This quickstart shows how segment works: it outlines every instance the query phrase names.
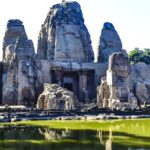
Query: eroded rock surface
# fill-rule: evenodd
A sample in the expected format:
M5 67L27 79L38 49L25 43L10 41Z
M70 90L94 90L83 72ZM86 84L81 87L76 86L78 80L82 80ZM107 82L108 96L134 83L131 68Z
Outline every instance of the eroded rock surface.
M141 105L145 103L150 104L150 65L148 65L144 63L139 63L132 65L131 69L130 80L130 86L138 100Z
M27 37L24 26L22 21L18 20L9 20L7 24L7 29L6 27L5 35L3 41L3 62L5 62L7 58L6 49L10 49L8 48L6 47L9 47L16 44L17 39L23 37L23 38L27 38ZM11 47L10 50L11 51L13 51Z
M137 82L136 85L135 93L137 98L140 102L140 104L150 104L150 80L149 82L145 81L143 82Z
M40 94L40 95L37 102L37 108L40 109L58 110L72 110L74 107L74 96L73 92L67 90L56 84L44 84L44 90L42 94Z
M110 108L120 110L131 109L135 109L139 106L137 104L137 100L136 98L130 90L129 80L130 66L128 57L126 53L124 52L118 52L112 54L109 59L109 68L107 72L107 81L109 86L110 92L109 103L109 107L112 107Z
M97 57L98 62L107 63L108 63L109 59L109 56L113 54L115 52L122 52L122 43L120 38L112 23L107 22L105 23L104 23L100 38L98 46L98 59Z
M94 55L91 43L90 35L84 23L84 20L80 6L77 2L64 2L66 3L57 4L51 7L49 12L43 25L42 26L41 31L39 35L38 42L38 51L37 49L38 58L58 61L62 61L69 62L67 61L88 62L93 62L94 60Z
M128 101L129 86L128 79L129 74L130 70L130 67L128 57L124 53L118 52L119 53L114 53L110 56L109 63L109 70L107 72L107 80L108 84L110 87L110 99L118 99L122 102L124 102Z
M97 103L99 108L103 107L105 108L109 107L108 106L109 101L110 93L109 87L107 82L106 77L102 77L101 81L101 85L97 87Z
M32 40L29 40L26 34L23 24L20 20L9 20L7 26L7 27L4 38L3 51L3 80L3 90L2 88L3 98L2 103L11 105L18 104L25 104L29 106L35 99L35 89L34 87L36 75L35 64L34 62L35 56L34 46Z

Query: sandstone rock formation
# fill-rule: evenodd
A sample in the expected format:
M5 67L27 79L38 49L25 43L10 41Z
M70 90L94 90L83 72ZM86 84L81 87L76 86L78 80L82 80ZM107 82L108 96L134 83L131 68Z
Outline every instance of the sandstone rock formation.
M145 103L150 104L150 65L146 65L145 63L139 63L132 65L131 69L130 80L130 86L138 100L141 105Z
M94 63L94 53L91 45L91 41L89 33L84 23L84 20L80 5L76 2L63 2L63 3L52 6L47 16L39 34L38 40L37 57L36 61L37 69L37 79L36 86L39 94L42 92L42 88L44 83L53 83L58 84L63 87L66 88L74 93L76 98L80 101L84 103L89 102L93 102L96 97L96 90L97 78L106 75L107 65ZM93 91L90 90L93 89Z
M0 77L2 81L1 85L2 89L2 103L10 105L19 104L23 104L27 106L35 106L37 96L38 98L37 107L40 109L51 109L70 110L74 108L77 103L86 106L95 103L96 95L96 87L100 79L102 78L101 84L97 89L97 103L99 107L108 107L108 102L111 108L123 110L127 108L132 109L137 108L137 98L141 104L146 103L150 103L150 66L143 64L136 64L131 67L130 82L129 81L130 66L126 51L122 50L122 44L119 36L113 25L110 23L105 23L101 34L99 47L98 50L98 63L94 63L94 53L91 45L91 41L89 33L84 23L84 20L80 6L77 2L63 2L63 3L52 6L41 29L38 39L38 43L37 56L36 56L32 40L29 40L25 31L23 24L20 20L9 20L7 26L4 38L3 47L3 61L0 67ZM107 65L109 57L110 55L109 67L107 73L107 78L103 78L101 77L106 76Z
M150 104L150 80L149 82L143 81L145 82L137 82L136 85L135 93L138 100L139 100L140 104L145 104L143 105Z
M112 54L109 59L109 68L107 72L107 80L109 87L110 91L110 95L109 100L110 106L111 108L123 110L124 109L134 109L138 107L137 104L137 100L134 96L133 93L130 93L129 79L130 67L129 60L127 54L124 52L118 52Z
M3 51L3 80L3 92L2 90L3 96L3 104L24 104L29 105L34 102L35 98L35 94L34 87L36 74L35 71L35 67L34 63L35 53L33 43L31 40L28 40L24 27L21 21L19 20L9 20L7 26L7 27L4 38Z
M78 62L93 62L94 60L94 55L93 50L91 45L91 41L89 33L84 23L84 21L82 13L80 6L77 2L64 2L66 3L57 4L51 7L49 12L43 25L42 26L41 31L39 35L38 42L38 47L37 52L38 58L51 60L69 62L67 61Z
M106 22L103 27L100 38L98 46L98 56L97 61L103 63L108 63L109 57L111 55L115 52L122 52L122 45L121 40L116 30L115 29L115 28L112 23Z
M24 26L22 22L23 21L17 20L9 20L7 24L7 29L6 27L5 35L3 41L3 62L5 62L7 58L6 50L9 49L11 53L12 50L13 52L13 48L9 46L12 46L16 44L17 39L23 37L23 38L27 38L26 32L25 31ZM9 47L11 48L6 48Z
M44 83L52 83L57 84L73 92L76 98L82 103L94 103L96 96L96 86L99 78L106 75L107 64L94 63L94 53L91 45L91 41L89 33L84 23L84 20L80 6L77 2L63 2L63 3L52 6L41 29L38 40L38 44L37 55L35 55L34 47L32 41L28 39L23 23L19 20L9 20L7 26L6 32L5 33L3 45L2 80L3 87L2 88L2 103L10 105L19 104L23 104L27 106L33 106L36 102L36 98L43 92L44 88Z
M102 77L101 81L101 85L99 87L98 85L97 92L97 104L100 109L102 107L107 108L108 106L109 101L110 93L109 87L107 82L106 77Z
M69 91L68 90L63 88L56 84L46 84L45 82L44 86L44 90L42 94L40 94L40 95L37 102L37 107L38 109L42 109L59 110L72 110L74 107L74 96L73 92Z
M122 102L127 102L128 100L129 86L128 82L128 78L130 70L130 68L129 61L127 56L120 52L116 53L114 53L110 56L109 63L109 68L107 72L107 81L110 87L110 99L118 99Z

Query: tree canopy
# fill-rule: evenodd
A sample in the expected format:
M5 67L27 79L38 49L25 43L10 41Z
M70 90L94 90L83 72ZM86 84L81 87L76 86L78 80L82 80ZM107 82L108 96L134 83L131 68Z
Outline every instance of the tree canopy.
M132 64L133 63L134 64L139 62L143 62L147 64L150 64L150 48L145 48L142 50L138 49L140 48L135 48L135 49L129 52L129 58Z

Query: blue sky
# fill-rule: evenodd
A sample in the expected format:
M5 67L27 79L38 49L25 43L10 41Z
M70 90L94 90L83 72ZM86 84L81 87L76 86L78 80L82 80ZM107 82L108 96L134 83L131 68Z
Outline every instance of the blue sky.
M85 19L85 23L91 35L92 43L94 51L96 52L97 45L103 24L103 23L107 21L113 23L115 27L119 34L123 44L123 48L129 51L136 47L143 48L150 48L150 0L77 0L80 4L82 8L83 14ZM1 0L0 3L0 49L2 46L2 41L6 27L7 21L10 19L21 19L24 23L27 34L30 39L32 39L36 48L38 34L40 30L41 24L43 23L46 16L51 6L56 3L61 2L61 0ZM0 55L1 58L1 52Z

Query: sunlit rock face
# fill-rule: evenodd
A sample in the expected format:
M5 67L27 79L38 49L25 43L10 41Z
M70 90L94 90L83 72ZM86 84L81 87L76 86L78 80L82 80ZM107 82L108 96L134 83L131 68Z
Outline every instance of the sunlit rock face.
M112 23L107 22L105 23L104 23L100 38L98 46L97 54L98 52L97 60L98 62L107 63L108 63L109 59L109 56L113 54L115 52L122 52L122 43L120 38Z
M42 94L40 94L40 95L37 102L37 107L38 109L42 109L59 110L72 110L74 107L74 96L73 92L72 92L68 90L63 88L56 84L46 84L45 82L44 86L44 90Z
M90 35L84 23L84 20L80 6L77 2L64 2L66 3L57 4L51 7L49 12L43 25L42 26L39 36L38 41L38 48L37 52L38 58L51 60L69 62L67 61L78 62L93 62L94 60L94 55L91 43Z
M128 53L122 52L118 52L112 54L109 59L109 67L107 73L107 81L109 86L110 92L109 103L110 101L110 107L113 108L122 110L126 108L129 109L137 108L137 100L134 96L133 93L130 93L129 79L130 67L129 60L127 54Z
M34 86L35 74L35 67L34 63L35 53L33 44L32 40L29 40L26 34L23 24L20 20L9 20L7 26L4 38L3 47L3 72L2 76L3 80L3 87L2 91L3 95L2 103L5 104L29 104L31 99L35 99Z
M128 101L128 97L129 89L128 79L130 68L128 57L122 53L114 53L110 56L109 63L109 68L107 72L107 81L111 88L110 89L110 95L111 93L110 99L119 99L121 101Z

